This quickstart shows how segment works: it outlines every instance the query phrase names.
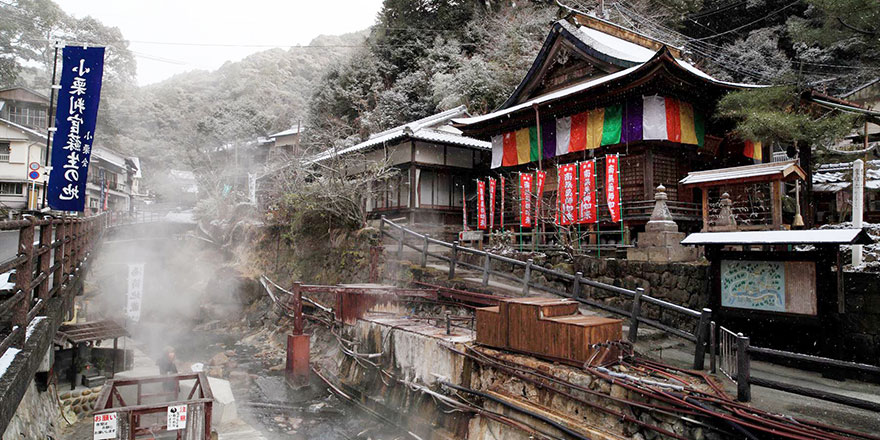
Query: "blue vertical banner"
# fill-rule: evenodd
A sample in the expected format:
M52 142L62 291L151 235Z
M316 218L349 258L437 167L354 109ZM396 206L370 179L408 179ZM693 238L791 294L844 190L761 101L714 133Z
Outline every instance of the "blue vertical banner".
M51 208L64 211L84 211L87 176L93 142L102 82L105 49L101 47L92 47L66 46L62 52L62 70L55 122L56 130L52 144L51 167L48 189L48 203Z

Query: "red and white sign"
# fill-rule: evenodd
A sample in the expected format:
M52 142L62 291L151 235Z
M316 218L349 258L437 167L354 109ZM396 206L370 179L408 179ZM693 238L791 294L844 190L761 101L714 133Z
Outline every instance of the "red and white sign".
M500 226L502 230L504 227L504 223L505 201L505 179L502 175L500 178L500 193L501 197L500 204L500 213L501 211L500 220Z
M536 172L536 194L535 213L536 225L540 218L540 214L541 206L543 195L544 186L546 179L546 173L540 170Z
M595 194L595 159L579 163L580 185L580 197L578 205L578 223L596 223L597 219L597 206Z
M187 405L177 405L167 407L167 430L181 430L186 428L187 420Z
M520 198L521 202L520 221L520 227L532 227L532 201L531 201L533 185L533 176L529 173L524 174L520 174Z
M93 415L93 440L117 439L118 424L117 419L117 413L113 413Z
M478 179L477 184L477 228L484 231L487 227L487 217L485 199L485 182Z
M489 229L492 230L494 229L495 207L496 181L494 178L489 178Z
M605 181L606 187L606 199L612 222L616 223L620 221L621 213L621 206L619 182L619 155L606 155L606 177Z
M577 196L576 177L576 164L572 163L559 166L557 170L558 180L558 186L557 193L559 214L557 220L560 225L569 225L575 222L575 208Z

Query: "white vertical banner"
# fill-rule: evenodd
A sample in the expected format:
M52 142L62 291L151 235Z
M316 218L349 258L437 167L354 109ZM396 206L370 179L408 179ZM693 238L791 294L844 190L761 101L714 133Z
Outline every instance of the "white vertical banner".
M126 308L126 316L131 320L135 322L139 321L142 305L143 283L144 271L145 263L137 263L133 264L128 264L128 282Z
M248 187L249 201L252 205L257 203L256 192L257 181L257 177L256 173L248 173Z

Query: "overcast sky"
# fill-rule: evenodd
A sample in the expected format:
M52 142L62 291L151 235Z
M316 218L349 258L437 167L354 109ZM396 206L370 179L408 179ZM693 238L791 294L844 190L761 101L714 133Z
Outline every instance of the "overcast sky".
M139 84L143 85L158 82L178 73L196 69L216 69L226 61L236 61L252 53L275 47L305 45L317 35L336 35L365 29L373 24L383 0L307 1L248 0L236 2L209 0L154 0L147 2L124 0L54 0L68 13L78 18L90 15L106 25L120 28L137 58Z

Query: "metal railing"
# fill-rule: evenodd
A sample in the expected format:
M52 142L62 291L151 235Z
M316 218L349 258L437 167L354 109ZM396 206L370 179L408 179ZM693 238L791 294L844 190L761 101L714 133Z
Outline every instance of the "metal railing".
M15 272L15 285L10 297L0 302L0 330L5 336L0 344L0 355L10 347L23 348L26 338L26 330L35 318L46 307L49 300L56 297L67 299L74 286L81 283L91 250L106 227L106 215L86 218L65 218L48 217L40 219L33 217L17 220L0 222L0 231L18 231L19 236L16 256L0 264L0 274Z
M109 211L106 213L107 217L106 223L108 227L127 225L135 224L152 223L162 221L165 217L166 213L147 211L125 212L127 211Z
M845 370L872 375L880 375L880 366L845 361L824 357L760 347L752 346L749 338L740 333L735 333L723 327L719 327L719 366L723 373L737 384L737 400L747 402L751 400L751 385L755 385L868 410L880 412L880 403L860 399L840 394L779 381L751 376L751 356L758 355L762 360L782 362L797 362L839 370Z
M695 343L694 369L703 369L712 311L707 308L697 311L645 294L642 288L632 290L587 279L579 271L574 275L535 265L533 260L522 261L484 251L460 246L458 240L450 243L432 238L427 234L421 234L390 221L383 216L380 222L380 233L397 241L397 259L402 259L404 246L420 252L420 265L425 268L429 257L448 262L448 279L454 279L456 267L459 266L482 272L482 285L488 286L490 276L494 276L520 284L522 296L528 295L532 287L556 295L572 299L579 302L629 319L629 341L635 344L638 334L638 327L642 323ZM661 310L676 313L698 321L692 332L667 325L643 315L642 308L643 303L652 304ZM628 311L590 298L584 286L614 293L623 298L632 299L632 307ZM569 283L570 291L539 284L532 277L533 271L565 283ZM497 270L497 262L523 268L523 277L516 276L512 270ZM468 254L483 258L483 265L478 265L462 260L458 254ZM450 249L449 256L429 251L430 245L437 245Z

